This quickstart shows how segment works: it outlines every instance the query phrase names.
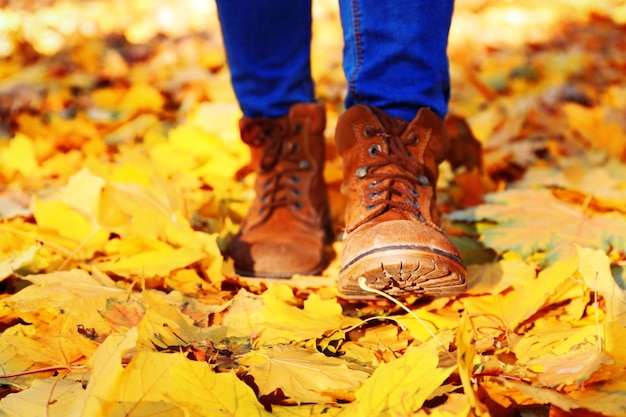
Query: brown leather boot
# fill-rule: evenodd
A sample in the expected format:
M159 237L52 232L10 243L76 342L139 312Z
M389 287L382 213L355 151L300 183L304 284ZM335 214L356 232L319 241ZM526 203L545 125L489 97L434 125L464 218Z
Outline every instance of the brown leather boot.
M288 278L295 274L315 274L325 267L324 250L325 241L330 235L327 189L323 179L324 154L325 148L323 133L325 126L325 113L323 105L317 103L293 105L287 116L279 118L243 118L240 122L241 139L250 146L252 168L258 173L255 184L256 197L240 231L231 244L229 254L234 260L236 272L242 275L282 278Z
M364 276L369 286L395 296L409 295L440 296L458 294L466 289L466 271L459 253L441 229L435 194L439 164L447 153L449 144L443 121L429 109L421 109L411 123L389 116L379 109L370 106L356 105L347 110L339 119L335 138L339 154L343 157L344 180L342 189L348 200L345 217L346 225L341 256L342 268L339 274L339 290L347 296L354 298L371 298L371 293L364 292L358 285L359 278Z

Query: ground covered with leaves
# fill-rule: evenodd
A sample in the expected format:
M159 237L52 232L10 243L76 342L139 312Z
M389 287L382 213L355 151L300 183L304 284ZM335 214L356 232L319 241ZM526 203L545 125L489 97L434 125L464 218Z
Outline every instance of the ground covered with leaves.
M213 3L207 0L0 1L0 416L467 416L613 416L626 415L626 80L626 6L623 1L458 0L450 40L452 91L450 134L465 144L472 133L482 144L483 165L455 169L444 163L438 193L446 229L469 265L469 289L462 296L432 300L404 299L405 309L385 299L362 302L344 300L336 289L344 201L339 191L341 164L333 150L333 132L346 85L341 70L342 36L334 0L314 1L313 72L329 114L327 178L337 239L328 252L335 258L321 276L297 276L287 281L245 280L235 274L230 260L222 256L251 202L253 176L245 168L249 156L236 131L239 111L231 89Z

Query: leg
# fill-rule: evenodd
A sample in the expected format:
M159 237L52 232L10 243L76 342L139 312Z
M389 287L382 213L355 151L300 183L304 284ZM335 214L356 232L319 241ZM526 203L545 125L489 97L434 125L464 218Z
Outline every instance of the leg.
M234 89L244 116L240 122L241 138L251 149L251 164L256 173L255 191L256 196L238 234L230 245L229 254L234 260L236 270L240 275L288 278L294 274L315 274L325 266L324 245L329 235L329 221L326 186L323 180L325 114L323 105L314 102L314 91L310 68L311 0L252 0L246 1L218 0L217 5Z
M439 164L449 152L449 141L442 119L446 114L449 95L448 63L446 54L447 38L452 10L452 1L415 0L398 2L376 2L372 0L343 0L341 10L345 36L344 67L349 86L346 102L347 110L338 121L335 138L339 152L344 161L344 182L342 188L347 195L346 226L341 256L342 266L339 275L339 288L346 296L361 297L368 295L358 285L363 277L368 285L396 296L409 295L439 296L457 294L466 288L466 271L459 253L441 229L436 203L436 186Z
M217 0L217 5L233 86L243 113L245 117L278 117L286 115L293 104L314 101L314 91L310 68L311 19L311 0L288 1L278 0L253 0L249 1Z
M447 52L447 42L454 0L419 0L397 1L357 0L340 0L341 18L344 31L345 46L344 53L344 69L348 82L347 107L360 103L376 106L390 115L407 121L412 120L419 108L430 107L441 119L446 115L450 89Z

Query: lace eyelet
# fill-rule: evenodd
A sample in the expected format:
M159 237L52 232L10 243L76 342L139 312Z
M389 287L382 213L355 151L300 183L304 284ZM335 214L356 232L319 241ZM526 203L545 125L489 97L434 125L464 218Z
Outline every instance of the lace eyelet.
M414 132L410 134L408 139L411 145L417 145L420 141L420 137L419 133L415 132Z
M407 200L408 203L414 207L419 210L420 208L421 210L421 208L420 204L416 201L412 200Z
M365 207L365 209L369 211L375 208L375 205L370 203L371 204L367 204Z
M262 185L262 188L265 190L269 189L272 183L271 180L267 180L269 181L265 181Z
M417 180L422 187L425 187L429 185L429 179L424 175L420 175L417 179Z
M381 192L378 192L374 191L370 193L368 197L371 199L372 199L376 198L380 196Z
M311 165L309 161L304 159L301 159L298 164L299 169L306 170L310 169L311 167Z
M289 177L289 179L292 183L296 184L300 182L300 176L298 175L293 175Z
M300 134L302 131L302 125L299 123L295 123L293 127L294 133L296 134Z
M368 173L368 168L367 166L363 166L358 168L357 169L355 173L355 174L358 179L362 179L366 177Z
M425 222L425 220L421 213L417 214L413 214L413 217L419 221L423 223Z
M373 188L377 186L378 185L377 181L373 181L369 183L368 186L369 188Z
M297 210L298 210L298 211L302 209L302 203L298 201L297 201L293 203L293 207Z
M368 154L371 158L375 158L376 156L382 152L381 146L380 145L375 143L376 144L372 144L368 149Z
M297 197L301 196L302 194L301 190L297 188L291 190L292 195L296 196Z
M408 189L408 193L412 196L416 198L420 197L420 194L418 190L412 189Z
M363 129L363 136L368 139L369 139L375 136L376 134L375 129L374 127L370 125L366 125Z
M290 153L296 153L300 150L300 146L299 143L295 142L289 142L288 147Z

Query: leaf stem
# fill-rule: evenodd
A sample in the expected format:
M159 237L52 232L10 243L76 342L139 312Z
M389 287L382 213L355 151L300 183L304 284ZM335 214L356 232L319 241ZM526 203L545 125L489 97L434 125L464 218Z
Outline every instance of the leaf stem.
M421 318L405 305L403 303L392 296L385 293L381 291L368 286L367 283L366 278L361 276L358 280L359 287L365 291L376 294L385 298L391 301L398 306L407 312L411 316L417 320L426 330L431 336L442 348L447 354L451 358L457 363L457 358L450 353L446 347L436 335L427 325Z
M85 369L88 368L84 365L68 366L56 365L58 366L53 366L36 369L27 370L10 374L0 374L0 379L5 378L13 378L21 376L45 372L64 370L68 370L68 371Z

